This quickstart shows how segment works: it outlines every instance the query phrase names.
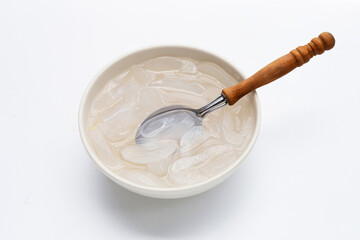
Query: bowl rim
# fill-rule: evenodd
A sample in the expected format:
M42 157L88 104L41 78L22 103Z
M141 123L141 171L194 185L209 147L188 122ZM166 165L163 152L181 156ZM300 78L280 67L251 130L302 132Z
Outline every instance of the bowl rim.
M259 99L256 90L252 91L255 105L255 116L256 116L254 133L243 153L238 157L236 161L229 166L226 170L204 181L190 185L188 185L177 187L165 188L144 186L133 182L121 177L104 164L97 155L86 136L86 131L84 121L84 111L88 96L93 87L103 73L113 65L124 58L137 53L164 48L181 48L193 51L201 52L212 56L219 59L232 68L243 77L244 77L232 63L222 56L197 47L175 44L173 45L157 45L149 46L126 52L108 63L101 68L91 80L85 89L83 93L79 107L78 118L78 126L82 142L88 154L98 167L111 179L125 188L127 187L123 185L127 185L134 189L139 189L137 190L156 193L173 192L183 192L195 189L200 189L213 182L216 182L222 178L225 178L223 180L237 168L239 164L243 162L250 152L255 144L260 130L261 122L261 108Z

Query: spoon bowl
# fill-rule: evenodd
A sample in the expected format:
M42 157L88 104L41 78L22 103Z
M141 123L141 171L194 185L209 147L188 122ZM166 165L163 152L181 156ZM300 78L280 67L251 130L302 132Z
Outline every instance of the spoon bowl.
M206 115L215 110L221 107L226 105L227 101L224 95L221 95L202 108L197 109L193 109L182 105L176 105L168 106L161 108L157 110L151 114L146 118L144 120L139 127L136 133L135 141L138 144L146 143L149 139L166 139L179 140L186 131L192 127L198 125L202 125L202 120Z

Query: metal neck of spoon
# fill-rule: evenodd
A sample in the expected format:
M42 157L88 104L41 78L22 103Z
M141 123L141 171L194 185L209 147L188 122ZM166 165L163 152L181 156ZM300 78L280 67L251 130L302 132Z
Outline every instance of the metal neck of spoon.
M222 93L221 95L212 101L208 104L201 108L196 110L196 114L201 118L204 118L206 115L215 110L226 105L227 104L227 100L225 96Z

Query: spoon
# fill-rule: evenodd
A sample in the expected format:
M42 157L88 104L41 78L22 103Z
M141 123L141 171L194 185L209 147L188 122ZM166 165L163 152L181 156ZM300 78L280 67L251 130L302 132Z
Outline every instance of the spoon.
M324 53L325 50L329 50L333 48L335 44L335 40L331 33L323 32L317 38L313 38L307 45L298 47L287 54L270 63L250 77L233 86L223 89L221 95L203 107L198 109L194 109L181 105L174 105L161 108L151 114L142 122L137 131L135 139L137 144L145 143L147 139L180 139L183 133L187 130L194 126L201 125L204 117L213 111L228 104L233 105L241 98L252 91L277 79L308 62L313 56Z

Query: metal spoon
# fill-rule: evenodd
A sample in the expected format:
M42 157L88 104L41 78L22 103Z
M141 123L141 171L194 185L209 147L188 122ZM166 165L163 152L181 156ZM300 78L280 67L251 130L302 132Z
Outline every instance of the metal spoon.
M221 95L203 107L198 109L194 109L180 105L176 105L164 107L152 113L142 122L137 131L135 139L138 144L146 142L147 139L157 138L164 139L179 139L186 130L194 126L202 124L202 120L206 115L215 110L228 104L233 105L242 97L254 90L279 78L307 62L314 56L318 54L322 54L325 50L330 50L335 44L335 40L331 33L324 32L305 46L301 46L293 50L289 53L279 58L266 66L247 79L233 86L223 89Z

